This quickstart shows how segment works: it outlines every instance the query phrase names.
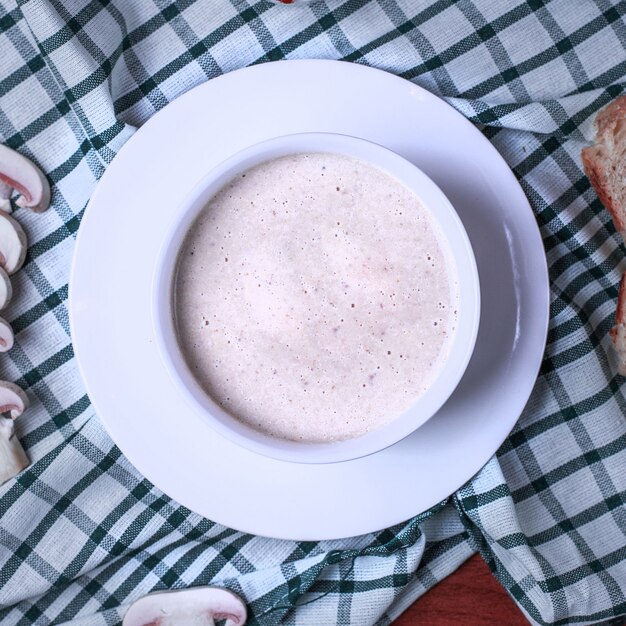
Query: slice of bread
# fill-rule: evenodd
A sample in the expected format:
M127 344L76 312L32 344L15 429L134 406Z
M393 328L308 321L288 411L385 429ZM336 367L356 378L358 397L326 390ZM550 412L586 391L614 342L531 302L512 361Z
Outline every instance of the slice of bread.
M622 375L626 375L626 272L622 274L619 288L617 306L615 318L615 324L610 332L614 349L618 358L618 372Z
M582 162L586 173L599 198L612 217L615 227L626 242L626 96L620 96L598 113L595 122L597 132L595 145L583 149L581 153Z
M584 170L602 203L611 215L615 228L620 232L622 239L626 242L626 96L620 96L598 113L595 121L596 131L596 143L592 146L584 148L581 153ZM610 332L613 346L616 354L619 374L626 376L626 271L621 277L614 325Z

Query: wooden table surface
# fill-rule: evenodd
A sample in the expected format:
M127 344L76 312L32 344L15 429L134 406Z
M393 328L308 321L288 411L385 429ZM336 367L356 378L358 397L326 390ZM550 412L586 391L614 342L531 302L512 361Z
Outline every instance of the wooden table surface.
M446 578L414 603L392 625L394 626L528 626L529 622L493 575L483 560L479 555L474 555L455 572Z

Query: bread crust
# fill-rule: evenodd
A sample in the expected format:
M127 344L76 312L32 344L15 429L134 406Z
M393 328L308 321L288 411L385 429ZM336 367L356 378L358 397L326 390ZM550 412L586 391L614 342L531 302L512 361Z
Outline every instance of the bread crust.
M626 325L626 271L622 275L619 287L615 320L615 323L618 324Z
M626 271L622 275L619 287L616 312L615 317L615 323L610 331L613 347L618 358L618 372L622 375L626 375Z

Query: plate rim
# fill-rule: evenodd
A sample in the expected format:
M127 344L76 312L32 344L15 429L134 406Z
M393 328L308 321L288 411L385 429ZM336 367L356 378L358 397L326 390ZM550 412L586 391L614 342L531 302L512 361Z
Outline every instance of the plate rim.
M480 131L450 105L433 94L412 83L382 70L351 63L326 60L316 60L309 59L267 63L239 69L201 84L177 98L169 105L150 118L121 149L112 163L119 160L121 155L125 155L138 140L137 137L142 137L151 132L151 128L158 123L159 116L173 104L183 99L189 101L197 97L202 101L202 96L197 95L211 83L242 80L250 72L266 72L272 65L272 72L277 64L286 67L302 66L298 71L304 74L307 66L326 67L331 64L350 68L349 72L357 72L375 73L379 76L385 76L384 80L392 79L402 85L403 89L409 88L420 93L427 99L435 99L438 104L448 108L475 132L474 139L485 143L503 163L509 176L508 184L513 184L524 198L527 209L534 221L534 214L526 197L512 171L495 148ZM76 356L76 362L94 408L112 439L119 447L140 472L160 488L158 484L149 477L147 473L137 466L145 463L137 464L125 451L126 445L120 443L110 419L100 409L98 400L94 399L92 392L92 385L89 380L90 376L85 370L82 352L83 348L78 346L75 340L76 334L77 296L75 292L76 277L80 270L77 266L84 247L87 229L81 226L89 223L95 210L91 207L97 206L104 186L108 184L107 173L114 170L107 169L88 204L77 237L70 275L68 301L71 334ZM543 245L538 227L535 220L535 237L542 250L543 266L545 278L545 292L542 298L546 304L540 324L543 329L543 342L541 351L537 353L534 371L527 379L532 380L526 398L515 419L511 421L510 426L495 448L494 452L499 448L517 421L531 393L541 366L547 334L549 317L549 283L546 258L543 252ZM363 533L362 529L355 533L336 535L323 534L319 536L303 535L295 535L282 532L278 535L265 533L255 530L253 523L250 527L245 523L234 526L229 522L217 520L213 514L211 519L249 533L260 534L288 539L329 539L352 536ZM493 454L493 451L489 457L481 462L479 469L487 463ZM363 532L370 532L385 527L376 525L376 527ZM461 484L476 473L471 474L464 479ZM178 498L172 494L173 499L180 502ZM442 498L436 501L440 501L451 494L447 494ZM414 515L424 511L416 510ZM186 506L190 505L182 502Z

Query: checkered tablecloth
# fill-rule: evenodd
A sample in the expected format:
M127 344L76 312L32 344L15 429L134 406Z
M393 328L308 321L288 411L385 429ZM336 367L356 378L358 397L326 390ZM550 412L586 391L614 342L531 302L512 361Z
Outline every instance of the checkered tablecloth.
M386 624L477 550L533 624L623 623L626 610L626 437L624 379L614 374L609 337L620 273L626 269L625 248L581 170L579 152L592 133L592 115L626 86L626 2L611 0L320 0L309 5L286 6L251 0L0 0L0 140L39 162L53 184L53 207L43 215L17 210L31 243L25 267L14 278L15 297L5 315L16 331L16 346L0 359L0 376L26 388L33 405L17 422L17 430L33 465L0 489L0 623L118 625L129 603L149 591L212 584L228 586L247 600L253 624ZM435 509L396 527L350 540L296 543L249 536L218 525L178 505L138 474L109 438L89 403L75 365L67 314L69 264L84 208L106 166L137 127L178 95L224 72L263 61L310 57L348 60L381 68L415 82L447 100L483 130L515 172L534 209L545 244L551 283L551 318L546 355L538 382L517 427L498 453L476 477Z

